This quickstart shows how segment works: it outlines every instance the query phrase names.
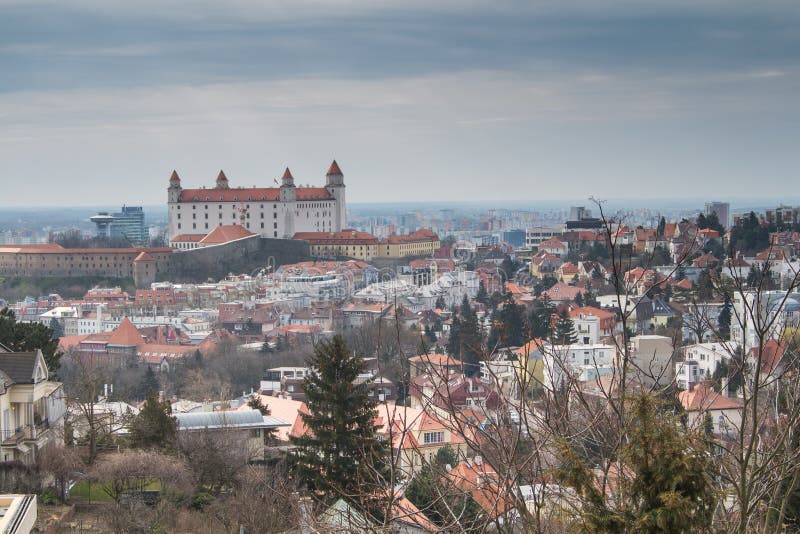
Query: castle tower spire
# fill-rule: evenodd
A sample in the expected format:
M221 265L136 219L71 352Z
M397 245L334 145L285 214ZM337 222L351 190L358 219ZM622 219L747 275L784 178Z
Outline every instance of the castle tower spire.
M229 189L229 185L228 180L224 172L221 169L216 179L216 189Z

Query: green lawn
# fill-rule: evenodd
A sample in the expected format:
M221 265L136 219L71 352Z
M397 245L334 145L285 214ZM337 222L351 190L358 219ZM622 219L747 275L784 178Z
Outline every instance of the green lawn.
M69 494L70 498L76 498L80 500L91 501L112 501L111 497L103 490L103 484L99 482L90 483L84 480L75 484L72 488ZM161 490L161 482L157 480L146 485L143 489L148 490Z

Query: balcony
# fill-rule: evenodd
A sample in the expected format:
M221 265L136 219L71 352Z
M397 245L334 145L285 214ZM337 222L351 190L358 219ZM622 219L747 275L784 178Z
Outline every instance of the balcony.
M33 424L19 426L14 429L4 430L0 431L0 445L5 446L14 446L27 441L35 441L45 436L50 428L49 420L45 419Z

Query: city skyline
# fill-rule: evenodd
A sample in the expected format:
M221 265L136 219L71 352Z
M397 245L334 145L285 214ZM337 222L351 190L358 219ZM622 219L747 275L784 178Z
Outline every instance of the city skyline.
M163 203L168 176L176 168L188 186L209 185L222 167L234 186L271 185L288 164L299 183L318 183L333 157L343 165L351 202L406 201L429 199L500 202L515 199L557 200L576 195L635 199L652 190L661 197L777 199L796 176L798 157L793 145L800 108L797 101L798 9L788 1L755 6L745 2L728 2L723 13L716 2L675 2L658 6L619 1L601 3L445 2L433 6L416 1L399 8L387 2L352 1L336 6L321 2L227 3L136 3L82 2L78 4L3 2L1 64L7 74L0 83L0 116L4 125L0 153L15 190L0 201L1 206L151 204Z

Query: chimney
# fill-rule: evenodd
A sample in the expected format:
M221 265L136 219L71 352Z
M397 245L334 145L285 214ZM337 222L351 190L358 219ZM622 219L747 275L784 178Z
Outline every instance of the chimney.
M477 454L474 458L474 461L475 465L480 466L484 465L483 464L482 460L482 456L478 455Z

